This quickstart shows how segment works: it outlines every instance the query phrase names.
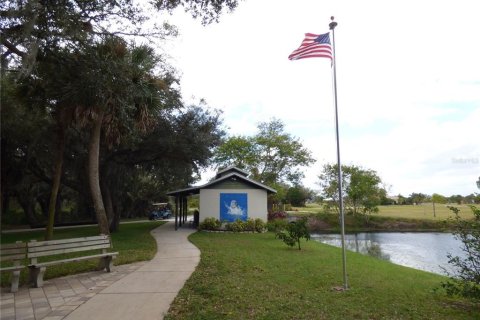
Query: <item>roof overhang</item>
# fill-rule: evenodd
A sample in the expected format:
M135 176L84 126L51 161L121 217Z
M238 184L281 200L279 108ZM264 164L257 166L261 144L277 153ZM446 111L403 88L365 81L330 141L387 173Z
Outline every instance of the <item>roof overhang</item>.
M248 178L243 175L236 172L232 172L221 177L217 179L211 181L201 186L187 188L169 192L165 193L170 196L184 196L195 195L200 193L200 189L207 189L223 181L232 179L237 179L246 183L254 186L258 189L263 189L267 191L267 193L278 193L275 189L269 187L263 184Z

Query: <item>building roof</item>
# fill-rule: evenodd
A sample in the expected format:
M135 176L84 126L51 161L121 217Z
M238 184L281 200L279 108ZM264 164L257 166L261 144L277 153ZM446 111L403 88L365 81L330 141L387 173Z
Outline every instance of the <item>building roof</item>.
M245 171L237 167L233 166L230 166L223 169L220 169L217 173L215 179L217 179L224 175L229 173L232 171L234 171L246 177L248 176L248 172Z
M241 181L245 183L256 187L256 189L263 189L267 191L267 193L276 193L276 190L265 185L259 182L252 180L247 177L248 173L236 167L232 166L224 169L217 172L215 179L201 186L191 187L174 191L169 192L165 193L170 196L185 196L199 194L201 189L208 189L221 182L230 180L237 181Z

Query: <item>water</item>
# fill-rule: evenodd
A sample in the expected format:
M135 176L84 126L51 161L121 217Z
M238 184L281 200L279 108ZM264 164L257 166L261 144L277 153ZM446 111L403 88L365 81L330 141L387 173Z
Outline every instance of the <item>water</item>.
M346 234L346 248L349 250L371 255L391 261L393 263L422 270L439 274L445 274L441 267L443 267L452 272L453 270L448 263L447 252L455 256L465 257L461 249L462 242L455 239L451 233L438 233L430 232L426 233L400 232L374 232L368 233ZM341 236L338 234L311 234L312 240L336 246L341 247Z

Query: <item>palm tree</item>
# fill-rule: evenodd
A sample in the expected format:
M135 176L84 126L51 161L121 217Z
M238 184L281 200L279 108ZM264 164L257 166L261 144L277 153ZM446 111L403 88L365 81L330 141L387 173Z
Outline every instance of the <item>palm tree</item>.
M67 86L66 95L75 96L80 105L76 109L76 122L90 128L90 134L88 152L88 174L92 199L101 234L109 234L109 224L103 200L100 180L99 165L102 137L105 147L109 148L121 142L122 138L135 132L144 133L148 131L156 112L166 108L175 108L181 106L180 94L171 86L177 81L170 72L166 72L160 77L155 74L155 69L164 66L154 53L152 48L146 46L130 47L121 39L116 37L107 37L98 45L87 48L77 59L83 63L77 65L75 72L78 79Z

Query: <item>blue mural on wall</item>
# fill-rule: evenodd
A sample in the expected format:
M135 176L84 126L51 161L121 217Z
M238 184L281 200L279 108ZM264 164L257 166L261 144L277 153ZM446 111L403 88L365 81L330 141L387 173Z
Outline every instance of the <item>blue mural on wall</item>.
M246 221L248 217L248 198L247 193L220 193L220 220L222 221L233 222L239 219L243 221Z

